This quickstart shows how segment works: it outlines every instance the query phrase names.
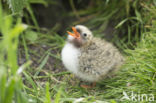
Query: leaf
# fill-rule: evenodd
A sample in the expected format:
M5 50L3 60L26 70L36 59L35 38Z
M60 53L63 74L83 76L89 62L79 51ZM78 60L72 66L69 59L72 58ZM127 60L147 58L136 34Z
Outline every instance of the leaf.
M0 103L3 103L4 102L6 93L5 94L6 90L5 87L6 89L6 84L5 84L7 81L7 77L5 68L2 66L0 66Z
M43 4L44 6L48 6L48 2L47 2L44 0L28 0L29 3L34 4Z
M142 21L141 14L136 10L135 9L135 13L137 18L141 23Z
M37 41L38 36L37 32L36 32L29 30L27 32L26 30L25 36L26 40L29 40L31 42L35 42L36 39Z
M47 55L41 63L38 68L38 70L35 74L34 76L37 76L46 64L49 58L50 53L47 54Z
M122 26L128 19L127 18L123 20L115 27L116 29Z
M60 103L60 99L62 91L62 87L61 86L57 92L54 102L55 103Z
M12 100L14 95L15 90L14 92L15 88L14 90L15 86L15 83L18 82L14 79L16 78L11 78L9 81L9 82L6 88L4 89L6 89L5 96L4 103L11 103Z
M12 12L14 13L21 14L24 7L25 7L27 0L7 0L8 3L10 8L11 8Z
M46 85L46 97L45 95L46 98L44 102L45 103L51 103L51 100L49 88L49 82L47 82Z

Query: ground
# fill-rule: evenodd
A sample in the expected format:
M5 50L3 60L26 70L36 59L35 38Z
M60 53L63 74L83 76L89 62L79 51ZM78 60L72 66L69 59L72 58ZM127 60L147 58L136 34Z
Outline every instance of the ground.
M151 59L150 58L150 55L145 55L148 50L152 50L150 51L154 53L153 50L148 47L149 46L142 48L139 47L134 50L126 49L125 48L125 52L128 54L123 54L126 60L126 61L120 70L115 76L108 78L103 79L103 81L98 82L95 88L87 89L80 87L80 84L84 84L83 83L87 84L87 82L82 82L81 80L65 69L62 63L60 53L61 53L61 49L63 46L65 42L59 43L55 42L56 46L52 46L52 45L54 41L52 41L45 44L45 42L38 42L34 44L30 44L23 46L19 47L19 64L22 65L25 61L26 63L26 58L32 61L32 62L31 66L27 69L23 77L24 77L24 83L27 87L26 90L30 92L32 98L38 99L38 101L42 101L42 99L37 97L41 97L42 97L44 93L44 89L47 82L49 83L50 92L51 96L51 99L55 101L55 99L56 99L58 92L61 97L59 97L60 101L75 101L78 99L85 99L82 101L103 101L115 103L121 101L120 99L123 97L123 91L129 92L129 96L132 91L137 94L141 93L142 94L150 94L148 93L155 95L155 76L154 71L155 71L152 63L155 58ZM151 60L151 70L150 69L143 66L141 66L149 61L145 62L143 61L147 59ZM153 48L154 44L147 44L149 41L145 39L144 45L149 45ZM149 35L150 41L153 37L153 35ZM24 48L29 50L28 53L24 50ZM141 42L137 44L139 45L144 44ZM154 78L150 81L150 76ZM62 45L57 47L56 45ZM146 48L147 51L143 50ZM65 39L61 40L65 41ZM24 55L28 55L27 57ZM142 62L138 61L142 60ZM138 54L141 53L142 55ZM153 84L149 83L152 82ZM152 69L153 72L151 72ZM30 76L25 76L28 75ZM37 96L36 95L37 92Z

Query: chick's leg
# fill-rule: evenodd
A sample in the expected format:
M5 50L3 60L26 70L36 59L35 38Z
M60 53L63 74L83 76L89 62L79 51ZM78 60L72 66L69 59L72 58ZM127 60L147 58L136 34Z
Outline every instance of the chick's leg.
M94 88L96 86L96 82L94 82L90 85L79 85L83 88L87 88L86 89L90 88Z

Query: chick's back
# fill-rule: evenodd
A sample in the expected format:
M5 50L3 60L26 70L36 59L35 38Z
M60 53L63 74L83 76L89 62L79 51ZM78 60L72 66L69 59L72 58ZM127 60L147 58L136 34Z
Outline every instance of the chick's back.
M79 68L81 72L86 74L87 75L91 75L95 77L96 78L100 79L100 77L107 76L107 74L108 74L114 71L117 71L123 63L124 59L123 57L115 46L108 42L99 38L93 38L92 42L88 45L80 48L81 54L79 57Z

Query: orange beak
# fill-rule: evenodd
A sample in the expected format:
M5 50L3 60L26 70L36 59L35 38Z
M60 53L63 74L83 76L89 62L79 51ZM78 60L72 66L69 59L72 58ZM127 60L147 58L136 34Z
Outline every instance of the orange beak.
M75 27L72 27L72 29L74 33L72 33L68 31L67 32L68 34L76 38L77 39L81 38L80 37L80 34L76 29Z

